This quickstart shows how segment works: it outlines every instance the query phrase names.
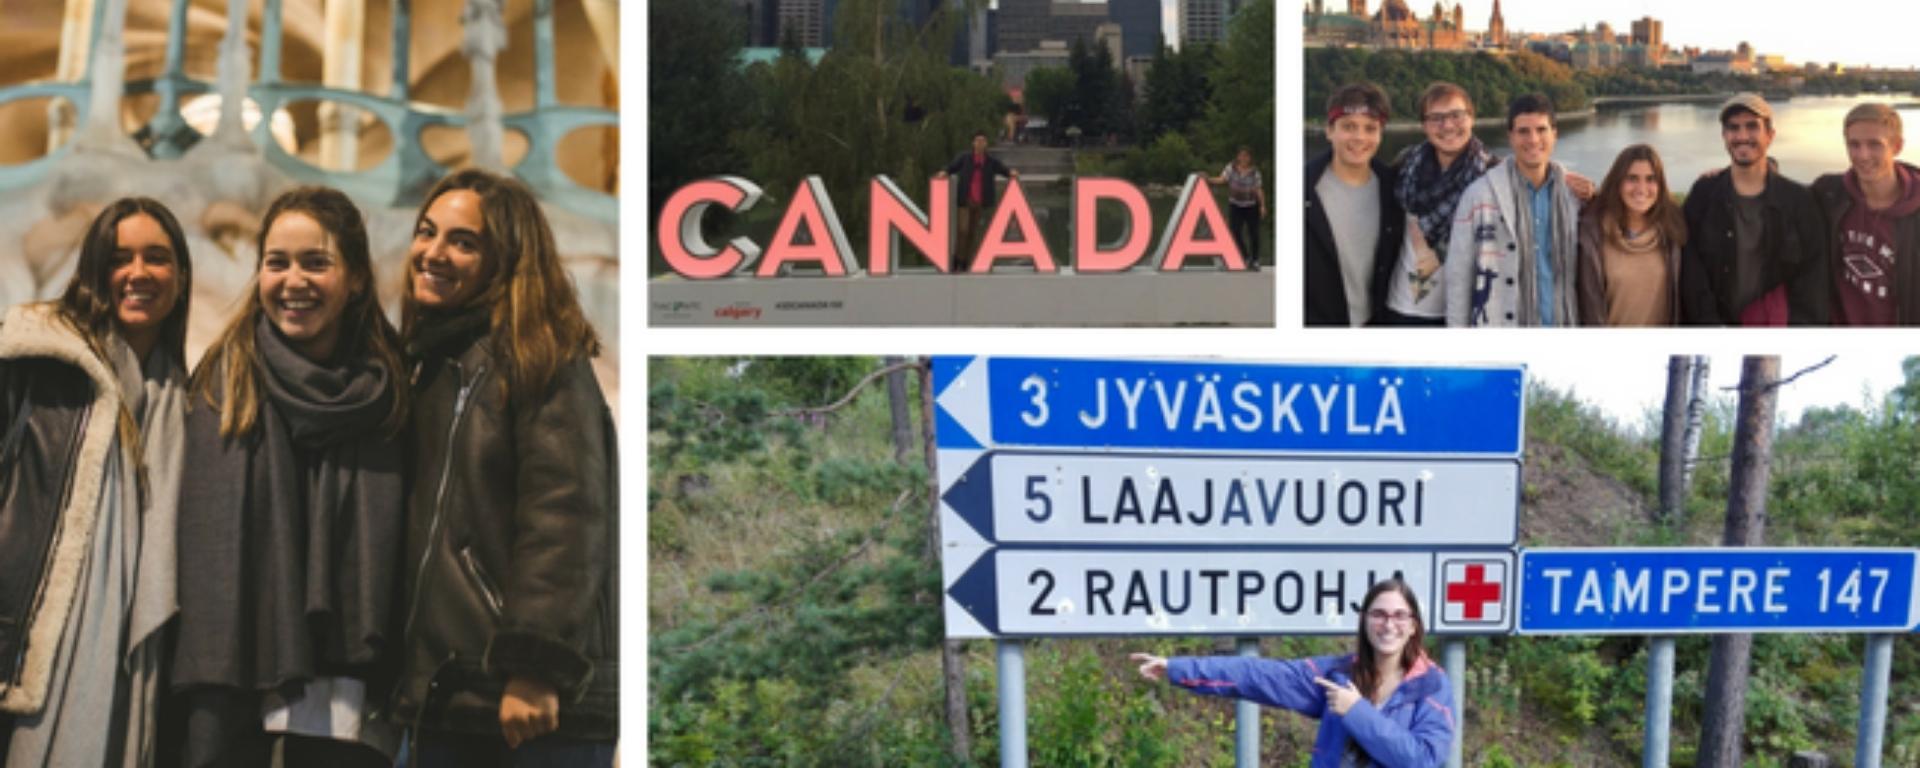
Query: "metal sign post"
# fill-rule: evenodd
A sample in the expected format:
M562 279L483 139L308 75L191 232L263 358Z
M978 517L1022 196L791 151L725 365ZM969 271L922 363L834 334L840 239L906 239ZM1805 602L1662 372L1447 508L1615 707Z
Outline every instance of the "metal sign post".
M1540 549L1521 552L1520 604L1517 631L1521 634L1655 634L1649 658L1644 766L1665 766L1668 752L1674 640L1664 635L1763 632L1869 633L1856 760L1860 766L1877 766L1884 733L1892 632L1908 632L1920 624L1920 549L1850 548L1635 548L1631 549Z
M1647 719L1643 742L1643 768L1666 768L1670 765L1669 750L1675 640L1671 637L1659 636L1651 639L1648 656L1647 689L1645 709Z

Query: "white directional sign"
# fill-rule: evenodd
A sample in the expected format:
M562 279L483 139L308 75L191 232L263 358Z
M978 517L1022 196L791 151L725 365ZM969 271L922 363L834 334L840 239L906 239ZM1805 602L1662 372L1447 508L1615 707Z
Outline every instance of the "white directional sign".
M1177 634L1346 633L1356 628L1356 605L1370 585L1400 572L1415 589L1432 631L1503 633L1511 629L1525 371L1518 367L1478 368L1293 365L1220 361L938 357L932 360L948 636L973 637L1157 633Z
M1517 538L1519 464L1511 460L1393 460L1212 457L1181 455L993 452L982 455L944 494L947 507L983 538L997 542L1074 542L1315 545L1336 544L1429 546L1440 541L1461 545L1511 546Z
M1002 548L985 553L951 587L952 595L985 632L976 636L1130 635L1135 634L1350 634L1357 628L1360 601L1371 584L1397 574L1419 595L1428 631L1507 632L1511 626L1513 596L1504 584L1514 565L1510 552L1314 551L1230 551L1135 548L1069 551Z

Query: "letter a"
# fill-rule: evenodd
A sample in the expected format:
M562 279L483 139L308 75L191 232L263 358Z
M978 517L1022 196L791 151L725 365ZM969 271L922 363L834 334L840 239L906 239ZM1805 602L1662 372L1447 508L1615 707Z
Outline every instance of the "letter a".
M998 259L1030 258L1038 272L1051 274L1059 271L1042 235L1018 180L1009 183L1004 196L994 213L970 270L974 273L988 273ZM1009 227L1017 223L1022 240L1010 243L1007 239Z
M1210 190L1205 187L1200 174L1190 174L1174 211L1172 223L1162 236L1154 258L1160 270L1168 272L1181 270L1188 258L1205 257L1218 257L1227 271L1242 271L1246 269L1245 259L1229 236L1224 218ZM1211 236L1204 240L1199 238L1199 225L1204 222Z
M820 177L815 175L804 178L799 186L769 245L766 258L756 270L755 277L766 278L789 274L795 263L817 263L827 276L842 277L853 271L856 266L850 245ZM796 236L804 228L811 242L804 245L795 242Z

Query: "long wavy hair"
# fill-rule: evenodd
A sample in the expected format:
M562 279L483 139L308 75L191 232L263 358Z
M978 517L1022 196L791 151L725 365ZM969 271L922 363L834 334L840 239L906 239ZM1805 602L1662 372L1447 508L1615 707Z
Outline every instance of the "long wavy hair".
M225 438L250 437L258 426L262 390L254 328L265 309L259 294L259 267L266 255L265 241L276 220L284 214L299 213L310 217L326 231L341 255L349 287L357 282L361 288L351 294L338 319L338 347L348 355L369 355L387 369L391 409L381 426L383 432L396 435L404 424L408 391L399 335L383 313L378 302L367 234L360 211L344 193L328 187L306 186L287 191L276 198L265 213L256 240L256 273L249 282L244 303L193 373L191 391L210 406L220 408L220 434Z
M1620 243L1626 241L1626 222L1629 215L1621 193L1632 163L1643 161L1648 162L1658 185L1658 194L1652 208L1647 213L1648 223L1657 230L1658 246L1664 250L1682 247L1686 240L1686 227L1680 209L1672 197L1661 158L1652 146L1643 143L1629 146L1619 153L1606 176L1596 199L1603 238Z
M96 358L110 366L109 341L116 328L117 318L112 283L118 245L118 224L131 217L144 214L159 224L173 251L177 295L174 306L162 321L157 347L185 366L184 346L192 285L191 258L183 230L170 210L155 199L137 196L119 199L107 206L91 222L83 238L75 270L62 296L54 302L54 315L84 341ZM139 427L124 402L116 415L118 436L128 455L137 457L144 454ZM148 487L144 464L136 471L137 493L144 502Z
M1400 663L1402 675L1411 670L1417 660L1426 656L1424 645L1424 620L1418 601L1410 587L1402 580L1396 577L1378 582L1369 589L1363 598L1357 638L1356 660L1352 677L1355 686L1363 696L1371 700L1378 689L1380 679L1377 667L1377 655L1367 634L1367 612L1379 596L1389 591L1397 592L1406 602L1412 615L1412 631L1401 652Z
M554 234L533 193L518 180L475 169L467 169L450 174L435 185L422 204L415 229L440 195L466 189L478 195L484 224L480 234L483 288L469 300L469 305L490 307L490 335L505 359L509 374L502 378L508 392L535 393L546 390L561 367L577 355L597 356L601 350L597 335L586 319L573 285L561 264ZM424 309L414 300L412 288L416 273L415 259L407 258L401 311L403 336L411 341L419 331Z
M111 283L118 246L117 227L123 221L138 214L148 216L158 223L170 242L176 269L177 302L162 322L158 346L185 364L184 348L192 283L191 260L184 232L174 215L161 203L149 197L127 197L115 201L100 212L90 224L83 238L75 270L62 296L57 300L58 316L86 341L96 356L109 361L107 340L114 329L117 316Z

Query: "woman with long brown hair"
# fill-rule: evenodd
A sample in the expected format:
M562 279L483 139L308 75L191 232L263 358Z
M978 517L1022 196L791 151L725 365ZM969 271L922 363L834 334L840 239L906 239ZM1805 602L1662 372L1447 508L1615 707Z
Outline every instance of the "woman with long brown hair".
M1578 227L1578 309L1582 326L1665 326L1679 323L1680 254L1687 237L1684 219L1669 190L1662 162L1654 148L1644 143L1627 147L1616 158L1597 195L1583 210Z
M510 760L547 760L542 765L609 766L617 724L614 438L611 416L589 361L600 349L561 263L553 232L533 195L520 182L473 169L447 176L431 190L416 222L402 296L402 331L414 360L412 480L408 521L402 679L395 697L397 718L412 728L413 760L419 767L508 765Z
M154 706L165 652L163 627L174 611L174 516L180 479L185 389L184 346L192 273L186 238L172 213L156 200L135 197L112 202L94 219L83 239L72 280L57 301L14 306L0 323L0 763L10 768L53 765L92 768L147 766L154 758Z
M1244 657L1160 657L1142 653L1131 654L1142 676L1150 680L1164 679L1198 694L1242 698L1266 705L1290 709L1321 720L1311 763L1314 768L1341 768L1352 765L1392 768L1431 768L1445 763L1455 731L1451 687L1445 673L1428 658L1424 646L1424 625L1416 597L1404 581L1394 577L1374 584L1363 597L1355 654L1282 661Z
M180 619L170 682L185 711L181 766L268 765L277 740L286 766L385 766L398 747L398 730L378 715L390 689L397 629L391 625L405 512L401 436L408 393L398 334L381 312L362 214L342 192L324 187L301 187L273 200L258 231L256 275L241 307L195 371L186 429L191 476L183 483L179 532Z

